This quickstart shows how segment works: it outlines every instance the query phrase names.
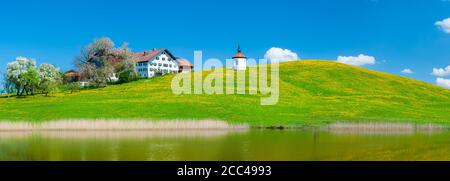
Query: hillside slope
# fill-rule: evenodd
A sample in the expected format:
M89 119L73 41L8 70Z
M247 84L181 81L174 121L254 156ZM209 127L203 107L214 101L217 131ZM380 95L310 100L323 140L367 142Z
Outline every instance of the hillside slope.
M329 61L297 61L280 64L280 95L278 104L274 106L260 106L260 95L173 95L170 86L173 75L166 76L119 85L110 86L101 89L87 90L71 94L65 92L59 93L52 97L37 96L24 98L0 98L0 120L15 120L40 121L66 119L121 118L150 119L217 119L254 125L270 126L275 125L289 125L293 126L314 125L339 121L403 121L423 123L437 123L450 124L450 91L427 83L402 77Z

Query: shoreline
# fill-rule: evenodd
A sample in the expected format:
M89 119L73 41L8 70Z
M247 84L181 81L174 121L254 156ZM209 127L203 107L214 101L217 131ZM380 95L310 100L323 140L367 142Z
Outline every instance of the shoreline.
M314 129L331 132L366 132L368 131L383 132L426 131L443 130L450 130L449 126L444 124L426 123L402 122L361 121L341 121L318 125L290 126L286 125L258 126L250 125L243 123L231 123L226 121L209 119L201 120L185 120L181 119L167 120L123 119L65 119L59 120L37 122L25 121L14 121L0 120L0 131L88 131L144 131L149 130L158 131L169 131L186 130L190 131L201 130L246 130L250 129L271 130L303 130Z
M232 124L225 121L213 120L157 120L124 120L116 119L112 120L102 119L96 119L94 120L62 120L41 122L9 121L0 121L0 138L5 138L28 137L34 135L63 138L135 138L158 137L217 137L226 135L230 133L242 133L253 130L268 131L303 131L322 132L337 135L409 135L418 133L425 134L444 132L450 131L448 126L433 124L402 123L396 122L338 122L317 126L298 126L294 127L280 126L251 126L244 124Z
M192 138L190 137L209 138L220 137L225 136L229 134L235 134L244 133L249 130L242 129L234 130L224 129L219 130L102 130L98 131L94 130L84 130L80 131L76 130L62 130L42 131L44 130L36 131L23 130L17 131L0 131L0 139L17 138L27 138L35 136L50 138L54 138L87 139L91 138L100 139L130 139L161 138Z

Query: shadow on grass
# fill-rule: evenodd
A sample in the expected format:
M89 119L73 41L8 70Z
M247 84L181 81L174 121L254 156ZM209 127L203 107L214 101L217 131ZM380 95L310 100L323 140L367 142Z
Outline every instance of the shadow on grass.
M2 95L1 94L0 99L6 99L11 98L22 99L31 98L35 97L39 95L42 95L42 97L46 97L50 98L53 97L57 97L53 95L38 94L30 95L17 95L13 94L15 95Z

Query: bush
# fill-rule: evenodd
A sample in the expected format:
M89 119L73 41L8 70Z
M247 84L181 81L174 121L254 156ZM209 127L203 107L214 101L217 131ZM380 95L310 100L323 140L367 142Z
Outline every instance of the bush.
M49 93L54 92L59 89L58 88L59 83L50 81L44 81L39 84L38 88L41 92L47 96L48 96Z
M134 71L125 71L121 73L120 72L118 79L119 77L119 83L125 83L137 80L139 78L138 74Z
M81 88L81 86L79 82L74 82L66 84L66 88L69 92L70 90L71 95L73 92L76 92L80 90Z

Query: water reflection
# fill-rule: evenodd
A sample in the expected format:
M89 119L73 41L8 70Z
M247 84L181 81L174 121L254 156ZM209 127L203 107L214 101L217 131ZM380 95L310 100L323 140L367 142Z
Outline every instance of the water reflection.
M426 132L410 132L398 134L371 134L374 132L337 132L333 130L327 131L322 129L300 130L267 130L251 129L249 130L207 130L201 131L197 130L171 131L65 131L61 132L55 131L27 132L0 132L0 160L182 160L316 160L450 160L450 132L446 131Z

